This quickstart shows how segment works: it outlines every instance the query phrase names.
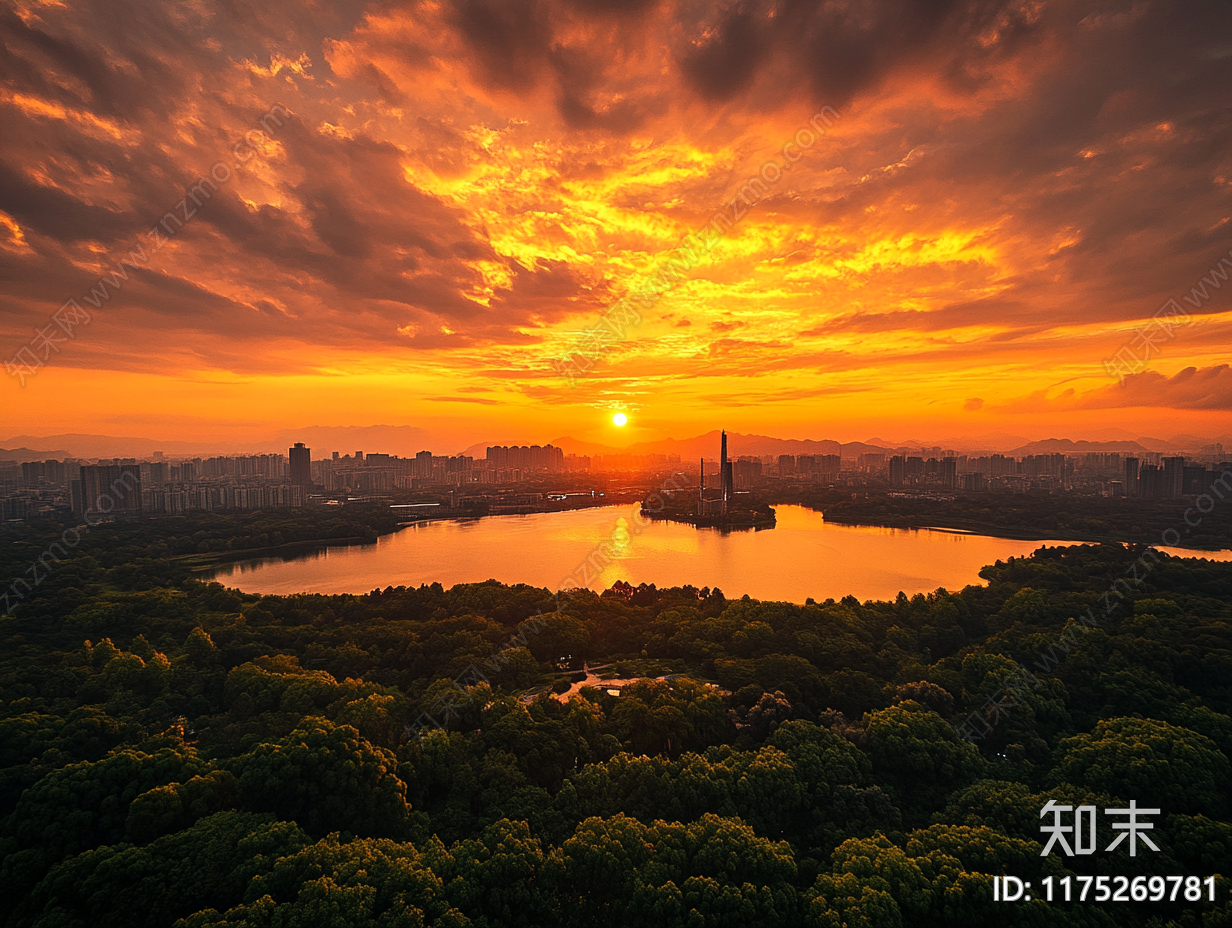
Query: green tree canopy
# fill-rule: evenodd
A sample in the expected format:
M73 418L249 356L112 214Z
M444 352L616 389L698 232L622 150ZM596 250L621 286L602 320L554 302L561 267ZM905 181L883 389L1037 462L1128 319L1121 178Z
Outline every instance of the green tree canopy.
M866 716L867 748L876 778L886 784L902 798L904 812L918 819L942 805L946 796L954 789L973 781L985 767L974 745L959 739L952 724L910 699L897 705Z
M250 810L274 812L281 819L296 822L314 835L342 829L361 835L405 835L409 827L409 807L406 802L406 785L397 777L397 759L389 752L368 742L351 725L337 725L323 718L308 718L280 742L262 744L230 764L238 780L241 802Z
M1059 747L1057 764L1052 773L1054 784L1074 783L1127 800L1135 799L1140 807L1157 807L1168 813L1221 812L1226 809L1231 772L1228 760L1210 739L1191 731L1154 719L1117 718L1099 721L1093 731L1064 740Z

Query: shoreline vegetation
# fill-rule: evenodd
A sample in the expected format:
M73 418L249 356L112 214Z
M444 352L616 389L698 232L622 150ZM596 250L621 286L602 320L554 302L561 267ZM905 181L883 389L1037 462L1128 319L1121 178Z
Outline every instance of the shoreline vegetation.
M773 528L776 524L776 515L772 506L764 505L759 508L737 508L722 514L705 514L683 508L666 506L659 509L649 508L643 503L642 513L651 521L669 521L692 525L699 528L715 528L723 531L756 530Z
M901 925L974 928L1005 919L990 892L992 876L1010 872L1030 881L1095 872L1206 875L1232 871L1232 566L1111 543L1049 547L981 569L983 584L888 600L789 603L726 597L717 589L619 584L601 593L487 583L388 588L363 595L253 595L193 578L191 559L311 540L343 542L391 531L401 521L380 510L343 512L212 514L100 524L45 571L0 626L0 921L15 925L235 928L418 924L430 928L620 928L640 925L769 926ZM1094 858L1041 857L1039 810L1048 802L1156 809L1153 853L1102 852ZM1220 900L1107 909L1024 903L1023 923L1178 928L1229 921L1232 902ZM58 524L4 529L0 571L10 584L61 529Z
M1068 533L1071 537L1059 539L1041 530L1018 530L987 522L947 520L948 524L920 524L920 520L912 518L897 519L886 517L876 521L862 521L859 517L835 518L823 512L827 521L835 524L856 527L876 527L919 531L923 530L978 535L1023 541L1056 542L1063 544L1111 544L1130 545L1144 542L1137 542L1112 535L1074 532ZM1232 549L1232 541L1205 546L1188 545L1183 538L1180 544L1166 546L1195 552L1195 557L1204 552L1218 552Z
M1185 525L1185 515L1196 516L1192 500L1135 500L980 493L947 496L877 492L850 493L826 488L802 491L747 494L739 510L727 516L699 516L671 503L658 512L645 510L650 520L673 521L722 530L760 530L774 528L774 505L795 504L821 512L828 522L852 526L953 531L1019 540L1158 545L1163 532L1173 528L1181 537L1172 547L1200 552L1232 549L1232 506L1215 507L1195 526ZM273 509L239 513L192 512L181 515L158 515L117 523L126 532L141 534L143 526L169 540L168 558L203 573L245 560L282 556L299 557L327 547L375 544L379 538L416 524L442 520L463 521L493 516L562 512L606 506L626 506L641 498L643 491L629 490L597 502L502 508L497 511L442 508L420 518L408 519L405 512L371 504L328 509ZM0 528L0 536L21 547L24 534L39 534L39 525L70 525L73 519L60 517ZM224 538L216 527L226 525L228 533Z
M796 504L822 513L827 521L842 525L959 532L1026 541L1059 541L1072 543L1157 544L1162 532L1181 523L1188 504L1186 500L1093 501L1048 497L1013 498L1003 494L936 499L928 496L909 497L869 494L853 501L850 494L823 493L793 494L788 500L771 495L727 516L702 516L669 506L658 512L646 510L647 518L722 530L761 530L775 527L773 505ZM357 506L329 512L330 521L362 526L364 531L347 537L322 536L278 543L176 555L172 557L203 573L244 560L283 556L303 556L326 547L376 544L378 538L418 524L444 520L461 521L500 516L574 511L578 509L628 505L629 499L550 508L523 507L516 511L441 510L417 519L388 513L380 506ZM1167 547L1210 552L1232 549L1232 521L1217 509L1204 517L1200 530ZM276 520L287 513L320 513L316 510L270 510L221 516L232 520L244 516ZM186 516L154 516L152 521L213 515L193 513ZM1091 527L1126 526L1121 532L1093 531ZM983 513L985 518L963 518L961 513ZM1037 523L1023 527L1023 518Z
M791 501L822 512L827 521L849 525L883 526L893 528L941 528L1023 540L1058 540L1099 543L1146 544L1210 551L1232 549L1232 500L1201 513L1192 498L1157 500L979 493L946 495L890 493L838 494L833 490L793 495ZM1169 530L1178 536L1175 544L1160 541Z

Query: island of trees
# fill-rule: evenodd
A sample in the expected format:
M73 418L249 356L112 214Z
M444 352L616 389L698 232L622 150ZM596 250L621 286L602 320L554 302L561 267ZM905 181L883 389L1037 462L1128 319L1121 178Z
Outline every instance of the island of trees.
M1232 867L1232 565L1110 543L1049 548L983 569L983 584L886 601L774 602L726 598L719 590L620 586L601 595L489 583L375 590L366 595L253 596L194 579L194 558L297 541L301 530L352 538L385 530L380 517L340 513L334 526L308 526L283 513L156 518L96 527L46 561L0 622L0 917L9 926L284 926L690 926L985 926L993 924L1203 928L1232 923L1226 876ZM1050 875L1217 875L1217 901L1120 904L993 903L992 876L1010 874L1039 885ZM1041 855L1040 810L1048 803L1155 808L1154 852L1107 851L1108 825L1094 856ZM63 537L65 525L33 522L0 535L0 576L7 589ZM559 699L583 663L610 665L623 687L591 686Z
M774 508L764 501L753 502L748 493L737 495L725 511L718 510L717 506L708 512L694 497L684 494L651 493L642 500L641 511L645 517L651 520L671 521L694 525L700 528L715 528L723 531L773 528L777 522Z

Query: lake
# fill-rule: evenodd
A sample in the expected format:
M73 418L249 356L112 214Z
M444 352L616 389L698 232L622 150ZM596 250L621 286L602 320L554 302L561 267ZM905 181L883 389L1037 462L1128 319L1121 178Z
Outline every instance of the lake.
M942 530L844 526L825 522L821 513L798 506L777 506L777 527L755 532L722 533L671 522L635 521L635 505L558 512L417 523L379 539L375 545L324 548L306 555L245 560L211 572L215 580L250 593L366 593L375 588L438 582L445 586L494 579L504 583L525 583L554 590L564 585L606 589L619 579L636 584L718 586L729 599L746 593L755 598L801 602L854 595L860 599L893 599L900 590L909 595L942 587L953 590L981 581L977 572L987 564L1030 553L1042 544L1064 543L1015 540ZM600 571L586 583L581 565L607 540L607 554L594 555ZM1228 561L1232 552L1204 554Z

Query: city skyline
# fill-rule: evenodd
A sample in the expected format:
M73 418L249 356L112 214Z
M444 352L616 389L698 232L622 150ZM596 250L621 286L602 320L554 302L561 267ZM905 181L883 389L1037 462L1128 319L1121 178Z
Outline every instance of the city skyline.
M372 428L314 429L283 429L262 441L183 442L149 438L78 434L44 436L20 435L0 440L0 460L42 460L49 457L91 460L168 455L182 457L282 453L298 436L329 452L348 453L356 447L380 448L382 452L410 456L426 449L436 454L480 454L489 446L554 445L567 453L604 454L674 452L690 458L722 430L715 429L682 439L669 437L658 440L630 440L620 443L586 442L565 434L549 440L469 441L465 438L453 443L434 439L426 430L381 426ZM1202 435L1180 434L1168 439L1114 429L1102 431L1098 441L1056 436L1033 440L1020 435L999 434L980 439L912 437L896 441L873 436L865 440L839 441L829 437L787 438L761 434L730 433L746 453L835 453L846 445L852 457L864 450L948 449L954 453L1121 452L1198 452L1216 445L1232 446L1232 432Z
M168 513L380 504L401 511L483 514L538 512L604 504L609 474L638 481L659 481L675 502L692 468L678 453L578 455L554 446L487 446L481 459L467 455L438 456L424 449L411 456L369 451L314 451L299 441L282 453L188 458L157 452L143 457L16 461L0 460L0 522L14 522L51 515L103 513L110 518ZM698 459L696 497L685 516L686 520L747 520L747 494L791 486L859 488L902 498L954 500L929 494L981 492L1062 494L1119 499L1207 499L1227 488L1232 468L1221 442L1203 447L1198 454L1172 455L1147 449L971 455L938 446L909 450L835 444L841 453L757 455L730 453L727 431L719 429L717 467L707 486L707 454ZM762 520L773 525L772 509L764 510Z

